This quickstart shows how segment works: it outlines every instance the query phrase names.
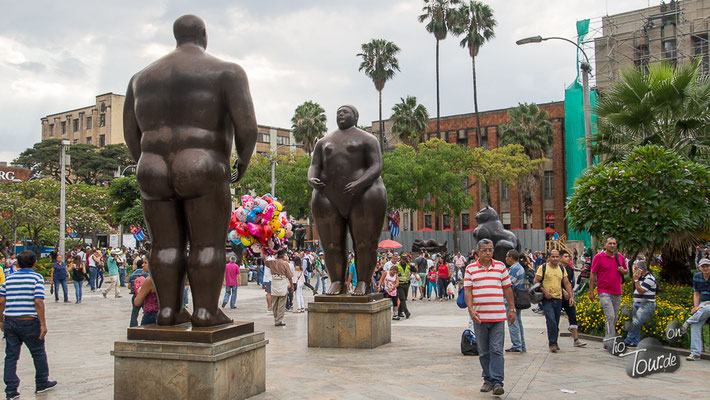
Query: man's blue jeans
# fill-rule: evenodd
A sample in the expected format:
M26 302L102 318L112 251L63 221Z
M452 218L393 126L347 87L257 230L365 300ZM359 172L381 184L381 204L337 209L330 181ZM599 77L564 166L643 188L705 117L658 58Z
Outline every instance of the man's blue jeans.
M319 274L316 274L317 279L315 287L315 291L317 292L320 285L322 285L322 294L325 294L326 290L326 278L325 278Z
M230 300L230 308L234 308L236 307L236 303L237 295L238 285L236 286L225 286L225 293L223 301L223 304ZM231 301L230 298L230 294L231 296Z
M47 358L44 345L44 339L39 340L40 330L40 323L38 319L28 320L21 320L6 318L4 320L4 334L6 341L4 372L4 380L6 387L6 394L13 394L19 386L20 380L16 373L18 359L20 355L21 345L24 343L30 351L33 359L36 372L35 379L36 386L47 384L49 372Z
M543 305L543 310L546 321L548 341L548 346L557 345L559 333L559 322L561 314L561 309L562 299L544 299L542 303Z
M96 290L96 280L98 273L98 268L94 267L89 267L89 279L90 287L92 291Z
M522 322L521 315L522 310L516 308L516 321L511 325L509 325L509 332L512 344L512 348L516 350L522 351L526 351L526 345L524 335L524 331ZM510 311L508 306L506 303L506 311Z
M125 287L126 285L125 281L126 279L126 268L119 268L119 282L121 287Z
M258 265L256 271L257 269L257 284L259 285L263 285L264 266L260 265Z
M133 305L133 302L135 298L135 293L131 298L132 310L129 325L129 327L134 327L138 326L138 316L142 307L143 306L137 306Z
M702 338L702 330L703 326L710 316L710 302L705 302L700 304L701 308L685 322L691 326L691 352L693 355L700 356L703 347Z
M65 302L68 302L68 294L67 279L66 277L62 279L54 279L54 284L55 298L58 302L59 296L59 288L61 285L63 292L63 298Z
M630 329L628 331L625 341L627 345L637 346L641 338L641 330L643 325L651 320L654 315L656 306L656 302L634 302L633 307L632 321Z
M493 386L503 385L504 373L504 353L503 353L505 334L505 321L499 322L490 322L474 323L474 331L477 341L479 355L479 359L482 369L482 376L486 382Z

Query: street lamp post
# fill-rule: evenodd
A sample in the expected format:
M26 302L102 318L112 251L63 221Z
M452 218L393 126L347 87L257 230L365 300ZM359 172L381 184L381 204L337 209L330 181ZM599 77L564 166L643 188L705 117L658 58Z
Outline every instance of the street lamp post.
M122 169L120 165L117 168L117 170L115 174L115 178L123 178L126 170L137 167L137 165L135 164L131 164ZM123 244L123 229L122 224L119 224L118 230L119 230L118 244L119 248L121 248Z
M66 203L65 196L66 198L65 178L66 180L65 166L69 164L69 155L65 153L70 145L70 140L62 140L60 146L60 175L61 179L60 188L60 210L59 243L59 250L58 254L64 257L65 253L65 246L66 220L65 213Z
M561 40L571 43L581 51L585 58L585 62L581 63L581 67L583 74L583 97L585 130L586 154L587 167L591 167L593 163L591 148L591 116L589 94L590 96L589 81L589 75L592 69L588 58L584 50L575 42L563 37L548 37L544 38L539 35L518 40L515 44L522 45L532 43L540 43L540 42L552 39Z
M276 198L275 191L275 186L276 182L275 177L275 168L276 160L275 158L277 154L278 149L285 147L300 147L299 145L283 144L285 145L280 145L273 149L269 157L271 164L271 193L272 197Z

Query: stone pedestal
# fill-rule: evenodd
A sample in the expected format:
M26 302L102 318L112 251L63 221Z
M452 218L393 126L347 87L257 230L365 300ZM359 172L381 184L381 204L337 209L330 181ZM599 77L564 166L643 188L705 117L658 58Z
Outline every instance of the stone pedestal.
M248 283L248 271L246 268L242 268L240 271L239 280L239 286L246 286Z
M308 347L343 348L373 348L391 342L391 300L382 298L382 294L368 296L349 296L345 295L335 296L315 296L315 301L308 304Z
M192 341L174 341L176 337L185 337L187 330L178 326L177 333L165 333L170 327L156 327L167 340L131 340L115 342L114 349L111 353L114 357L114 399L149 400L160 399L244 399L265 391L265 347L268 341L264 339L264 332L258 332L251 332L223 340L219 339L244 330L243 322L212 328L194 328L200 339L209 343L200 343ZM150 336L152 333L145 331L137 333Z

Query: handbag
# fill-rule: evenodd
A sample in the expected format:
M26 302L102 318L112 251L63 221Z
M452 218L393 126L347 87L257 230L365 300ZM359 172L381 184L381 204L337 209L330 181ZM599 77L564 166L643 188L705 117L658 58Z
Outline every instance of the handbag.
M527 309L531 307L531 300L529 291L526 289L513 289L514 301L516 309L522 310L523 309Z
M461 353L464 355L476 356L479 355L477 343L476 339L473 333L468 328L462 333L461 342Z
M286 296L288 293L288 288L289 286L287 277L280 275L273 275L272 280L271 288L271 292L272 296Z
M467 308L464 292L464 287L463 287L459 290L456 302L458 306L459 307L463 309Z

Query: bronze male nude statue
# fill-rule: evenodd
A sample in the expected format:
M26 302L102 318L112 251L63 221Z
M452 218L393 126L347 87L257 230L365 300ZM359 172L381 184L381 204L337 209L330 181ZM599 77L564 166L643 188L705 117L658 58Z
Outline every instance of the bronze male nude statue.
M172 325L191 321L193 326L203 327L232 322L217 306L225 269L225 244L231 207L229 182L239 180L245 172L256 142L257 126L246 74L240 66L216 58L206 53L207 37L204 23L198 16L186 15L176 19L173 28L177 44L175 50L154 62L133 76L128 85L124 109L124 132L126 144L137 163L137 179L145 218L152 242L149 260L160 307L157 319L158 325ZM183 292L186 276L190 283L194 306L192 315L182 308ZM236 141L237 154L236 173L230 174L229 162L233 137Z
M337 124L339 129L327 135L316 143L308 173L309 183L313 188L311 204L312 212L323 248L326 266L331 283L326 293L330 295L346 293L347 287L345 281L347 274L346 236L349 230L354 245L355 263L358 282L354 290L354 295L364 295L371 292L371 278L376 267L377 247L384 220L387 204L387 193L381 177L382 157L378 140L372 135L356 127L358 113L354 106L341 106L337 112Z

